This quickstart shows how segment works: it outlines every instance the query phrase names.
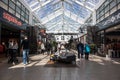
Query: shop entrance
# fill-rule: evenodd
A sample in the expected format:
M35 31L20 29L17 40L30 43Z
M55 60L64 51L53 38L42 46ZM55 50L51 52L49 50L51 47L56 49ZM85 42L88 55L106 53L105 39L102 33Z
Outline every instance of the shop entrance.
M4 51L1 55L7 56L8 54L8 49L9 41L17 41L19 47L20 39L20 30L16 28L14 28L11 26L6 25L2 24L1 29L1 43L5 43ZM19 51L19 50L18 49L18 51ZM18 53L19 55L19 52Z
M111 50L112 52L111 54L110 52L111 57L116 58L120 58L120 25L117 25L117 26L110 28L106 30L106 42L108 49L109 50ZM108 54L109 52L108 50Z

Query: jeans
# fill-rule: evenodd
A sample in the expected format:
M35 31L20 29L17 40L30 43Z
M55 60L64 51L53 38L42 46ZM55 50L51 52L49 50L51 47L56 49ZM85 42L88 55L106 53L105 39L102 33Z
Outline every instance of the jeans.
M23 52L23 63L26 64L29 62L29 55L28 57L29 53L29 49L24 49Z

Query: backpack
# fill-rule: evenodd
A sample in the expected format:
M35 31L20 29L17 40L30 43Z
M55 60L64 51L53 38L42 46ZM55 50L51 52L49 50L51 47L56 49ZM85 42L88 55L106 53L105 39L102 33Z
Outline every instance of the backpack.
M89 45L85 45L85 52L89 53L90 51L90 46Z

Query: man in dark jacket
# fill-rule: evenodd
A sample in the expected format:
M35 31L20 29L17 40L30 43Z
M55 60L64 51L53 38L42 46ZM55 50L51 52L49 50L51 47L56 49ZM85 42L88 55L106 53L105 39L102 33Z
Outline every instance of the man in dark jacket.
M83 50L84 50L84 46L83 43L80 42L77 44L77 50L78 50L78 58L80 58L80 56L81 56L81 58L83 58ZM80 55L81 54L81 55Z
M24 65L28 64L29 60L29 55L28 57L29 53L29 42L27 37L25 36L24 40L23 40L21 45L23 54L23 61Z

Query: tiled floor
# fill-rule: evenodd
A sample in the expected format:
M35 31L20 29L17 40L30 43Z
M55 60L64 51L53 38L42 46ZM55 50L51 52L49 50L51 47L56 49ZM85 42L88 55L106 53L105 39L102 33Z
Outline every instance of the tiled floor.
M49 56L45 55L34 55L29 59L31 59L31 63L26 66L23 65L22 62L21 58L19 58L20 63L16 65L9 64L8 65L6 61L4 61L1 63L0 64L0 80L120 80L120 59L116 59L112 60L113 59L108 59L101 57L91 55L89 61L83 60L85 59L79 59L81 60L77 61L77 65L68 64L62 63L54 63L49 61Z

